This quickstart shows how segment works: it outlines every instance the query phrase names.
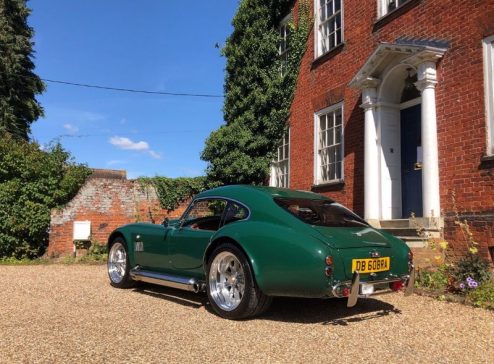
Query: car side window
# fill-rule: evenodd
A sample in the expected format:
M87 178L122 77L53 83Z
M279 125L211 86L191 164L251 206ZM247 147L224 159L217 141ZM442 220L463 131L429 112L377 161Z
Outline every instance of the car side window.
M242 220L248 217L249 213L247 208L235 202L230 201L232 202L229 202L226 208L223 225L226 225L233 222L237 221Z
M192 229L203 230L210 230L215 231L219 229L221 218L227 204L225 200L215 199L204 199L195 201L184 218L183 227L188 227Z

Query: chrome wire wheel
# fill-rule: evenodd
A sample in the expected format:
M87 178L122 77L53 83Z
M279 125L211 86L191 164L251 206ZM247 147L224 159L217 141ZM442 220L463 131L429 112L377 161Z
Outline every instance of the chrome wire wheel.
M228 311L235 310L241 302L245 292L245 276L243 268L238 258L232 253L228 251L223 251L216 256L212 262L209 272L209 284L210 294L215 303L223 310Z
M121 282L124 278L126 273L127 257L126 251L124 245L119 242L115 242L112 246L109 254L108 261L108 271L110 278L112 282L117 284Z

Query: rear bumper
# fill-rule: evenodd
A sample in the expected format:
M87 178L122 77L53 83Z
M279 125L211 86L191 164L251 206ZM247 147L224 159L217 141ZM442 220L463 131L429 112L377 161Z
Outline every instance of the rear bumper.
M343 282L333 286L332 292L333 296L342 298L348 296L347 307L351 307L355 306L359 298L365 298L371 296L388 293L395 292L391 287L391 284L401 282L406 297L413 293L415 278L415 271L412 265L411 267L410 274L399 277L381 280L361 282L359 272L355 271L350 282ZM370 287L372 293L368 293ZM344 294L344 292L348 292L350 294Z

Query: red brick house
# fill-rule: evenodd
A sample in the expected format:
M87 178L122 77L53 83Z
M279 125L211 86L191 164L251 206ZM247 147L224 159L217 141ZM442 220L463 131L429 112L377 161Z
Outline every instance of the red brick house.
M494 0L459 1L455 0L313 0L314 27L308 39L307 50L302 60L289 122L289 130L272 169L271 184L318 192L330 196L352 208L374 225L389 229L400 235L408 235L411 246L420 246L420 239L414 238L411 214L434 236L441 234L452 244L454 253L460 255L466 253L466 240L454 219L467 220L482 256L491 261L494 256ZM284 55L286 47L282 46L279 53ZM298 0L293 13L297 17ZM283 22L279 25L282 35L284 26Z

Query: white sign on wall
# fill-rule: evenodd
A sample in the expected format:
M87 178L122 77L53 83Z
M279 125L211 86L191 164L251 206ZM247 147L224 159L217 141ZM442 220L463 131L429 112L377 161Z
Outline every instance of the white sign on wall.
M74 221L73 228L73 240L78 241L88 241L90 240L91 232L91 222L89 221Z

